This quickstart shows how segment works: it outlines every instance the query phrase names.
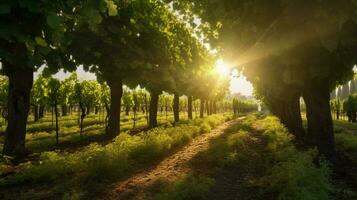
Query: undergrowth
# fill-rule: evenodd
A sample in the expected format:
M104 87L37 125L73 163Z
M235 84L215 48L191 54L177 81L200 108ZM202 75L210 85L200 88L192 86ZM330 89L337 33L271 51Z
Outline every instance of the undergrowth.
M185 124L179 124L174 127L161 128L157 128L132 136L127 133L122 133L112 142L104 146L96 143L93 143L81 150L74 153L69 153L52 151L41 153L40 160L26 163L19 166L18 172L13 175L0 179L0 187L10 187L25 184L38 183L50 183L54 181L69 179L78 180L76 184L79 188L65 188L61 192L67 195L75 190L82 194L86 192L85 183L113 180L127 175L134 170L142 166L146 166L154 161L163 157L176 147L182 145L201 133L205 132L226 121L231 119L231 115L225 114L214 115L201 119L197 119L189 121ZM3 194L6 197L14 195L5 191ZM68 186L73 187L73 185Z

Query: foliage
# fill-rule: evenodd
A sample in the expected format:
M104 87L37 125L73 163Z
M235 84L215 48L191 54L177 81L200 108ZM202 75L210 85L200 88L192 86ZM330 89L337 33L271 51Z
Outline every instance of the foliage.
M3 107L7 107L7 103L8 89L8 79L4 76L0 76L0 107L5 108Z
M261 178L260 181L261 186L265 188L264 190L278 194L276 199L283 200L303 200L307 199L316 200L323 200L330 199L329 192L332 188L329 182L329 176L331 172L329 166L326 162L321 162L320 167L316 167L313 161L317 155L315 151L309 151L305 152L296 152L291 154L289 158L274 165L269 174Z
M47 104L49 99L48 100L49 90L48 85L49 79L48 79L42 75L39 75L37 79L34 82L33 87L31 91L31 103L34 105L43 105Z
M193 121L188 124L184 124L169 128L158 128L147 131L134 136L124 133L120 134L113 142L104 146L94 143L75 153L67 153L47 152L41 153L40 161L24 163L20 167L20 171L14 175L1 180L1 185L14 185L26 182L50 182L61 177L73 176L74 175L79 177L83 180L93 179L97 180L110 179L123 176L140 165L146 165L151 162L168 154L170 150L180 145L185 143L202 132L201 128L196 124L200 124L202 119L198 121ZM224 115L213 115L205 119L211 122L207 124L217 125L225 121L230 116Z
M49 104L54 107L58 105L58 103L60 96L60 81L56 79L52 78L50 78L48 82L48 92Z
M343 106L344 109L343 109L346 113L348 117L348 121L353 122L357 122L357 94L353 94L355 95L351 95L344 101Z
M256 103L252 101L246 100L242 100L234 98L233 101L233 109L235 114L242 113L244 113L258 111L258 107L257 103Z
M266 147L272 156L268 158L273 160L274 164L267 174L259 180L259 184L264 187L266 192L277 194L277 199L322 199L329 199L330 192L332 188L329 182L331 171L328 164L325 160L320 161L319 166L314 165L314 161L317 155L316 150L311 150L299 152L292 144L292 137L276 117L268 117L267 118L259 122L259 127L263 130L265 130L263 134L267 141Z
M77 74L74 72L66 79L62 81L61 80L60 92L60 96L59 101L61 105L66 106L71 105L75 105L76 103L74 96L75 98L75 85L78 81Z
M184 177L177 180L173 183L171 183L167 185L156 195L152 198L148 198L150 199L157 200L179 200L196 199L194 200L206 199L205 195L210 188L213 184L215 180L205 177L195 177L191 174L189 174Z
M340 133L335 135L337 148L342 151L345 152L357 152L357 137L354 135L346 133Z

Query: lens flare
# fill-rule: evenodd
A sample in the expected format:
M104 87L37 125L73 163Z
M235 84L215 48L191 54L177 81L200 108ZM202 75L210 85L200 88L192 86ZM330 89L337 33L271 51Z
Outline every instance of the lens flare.
M223 63L225 62L221 59L217 61L216 64L216 69L215 69L217 74L221 76L228 77L230 74L230 67L225 63Z

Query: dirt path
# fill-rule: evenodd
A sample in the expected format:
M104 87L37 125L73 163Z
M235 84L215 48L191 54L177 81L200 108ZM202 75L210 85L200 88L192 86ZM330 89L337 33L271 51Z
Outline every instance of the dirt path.
M196 155L200 152L207 150L212 139L216 138L224 133L224 130L234 123L240 119L236 119L225 123L217 127L210 132L198 136L180 150L174 154L168 157L153 168L139 173L122 182L116 183L108 193L104 199L133 199L138 200L143 199L144 194L145 190L157 181L163 178L168 181L172 181L179 177L179 176L190 172L189 161Z

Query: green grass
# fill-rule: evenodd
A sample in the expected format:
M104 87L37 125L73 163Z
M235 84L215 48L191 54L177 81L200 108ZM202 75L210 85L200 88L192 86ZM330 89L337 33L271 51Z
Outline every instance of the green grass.
M287 131L277 118L269 116L262 119L258 116L251 115L245 119L226 130L226 134L214 141L209 150L201 155L200 163L203 163L205 169L208 168L213 172L205 172L204 177L210 180L218 176L225 171L238 168L244 171L249 169L258 167L257 172L249 176L249 181L244 181L240 187L247 188L254 187L253 191L263 199L269 197L269 199L288 200L329 200L332 189L330 178L331 171L326 161L321 161L318 167L313 163L317 155L316 150L299 151L294 147L291 134ZM176 183L168 186L171 189L166 189L158 196L173 198L186 189L177 188ZM185 194L185 199L196 199L189 195L194 195L195 191L189 194ZM195 186L188 184L187 191L190 191L190 186L194 190ZM207 191L199 196L208 198ZM209 187L220 187L214 185ZM197 183L198 187L201 184Z
M209 129L230 119L232 115L224 114L208 116L203 119L197 119L171 127L165 128L161 127L150 130L146 132L142 132L136 135L130 135L126 133L122 133L112 142L106 145L102 145L93 143L81 150L71 153L53 151L41 153L40 160L26 163L19 166L16 174L7 177L0 180L1 187L15 188L29 184L50 184L60 180L65 182L59 186L53 186L52 190L57 194L59 193L64 196L70 193L77 194L89 195L90 189L88 185L117 179L128 175L138 168L146 166L155 161L162 158L177 147L186 143L194 137L206 131L207 126L202 124L208 124ZM13 197L14 193L5 191L1 194L8 198Z
M28 132L26 136L26 147L32 152L37 153L57 149L66 147L70 148L70 144L75 147L85 145L97 139L104 138L104 127L102 115L100 121L98 115L88 115L84 120L84 136L80 137L79 133L80 129L78 123L78 117L76 113L71 115L62 117L59 118L59 146L56 146L54 126L52 127L51 116L47 116L34 123L30 123L27 127ZM122 114L121 119L121 131L125 132L133 129L133 116L132 114L128 116ZM170 111L167 116L158 114L158 124L161 126L170 126L173 120L173 115ZM142 129L147 127L147 122L145 114L139 113L137 117L135 129ZM186 121L187 115L185 112L181 112L180 117L182 121ZM1 149L4 141L4 136L0 136L0 147Z
M157 194L152 197L146 198L149 200L190 200L188 199L197 200L201 200L206 199L205 195L210 188L214 183L214 180L206 177L196 177L190 174L179 179L172 183L166 184L165 187L161 188L161 189L158 194Z

